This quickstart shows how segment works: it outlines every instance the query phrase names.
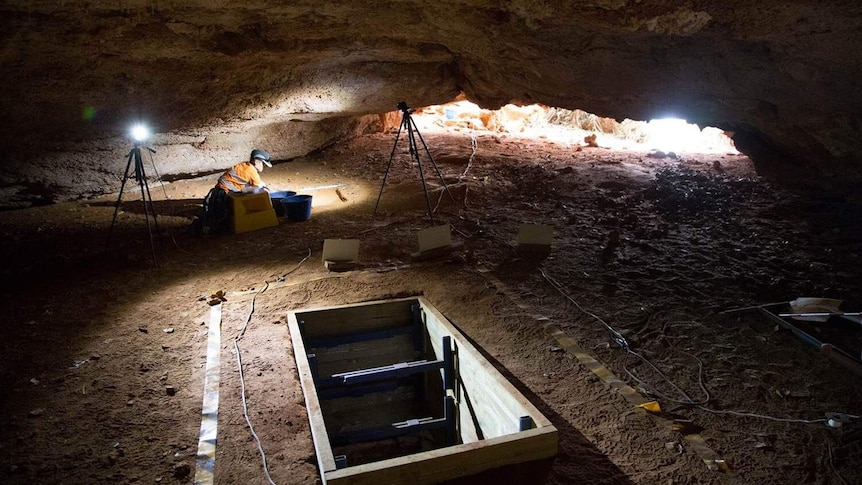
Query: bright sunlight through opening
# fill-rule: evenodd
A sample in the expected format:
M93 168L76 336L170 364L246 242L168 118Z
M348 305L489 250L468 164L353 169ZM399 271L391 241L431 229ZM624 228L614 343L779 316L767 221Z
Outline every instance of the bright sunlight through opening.
M593 146L611 149L645 152L656 151L664 152L713 154L718 153L738 155L732 139L724 130L712 127L701 128L678 118L655 119L648 122L628 119L620 121L610 118L604 118L579 110L571 110L540 105L517 106L508 104L497 110L486 110L471 102L460 99L446 104L417 109L413 118L421 131L450 131L491 132L527 138L538 138L575 147L580 146Z

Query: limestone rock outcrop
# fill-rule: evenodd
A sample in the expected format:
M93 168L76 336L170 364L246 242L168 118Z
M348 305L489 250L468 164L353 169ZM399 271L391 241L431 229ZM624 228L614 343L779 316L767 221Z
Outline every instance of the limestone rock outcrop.
M45 171L88 174L102 186L124 163L124 131L133 119L149 120L179 160L167 172L212 171L269 133L275 157L292 157L369 123L360 116L391 111L399 100L415 106L448 102L460 92L484 107L495 108L508 103L539 103L617 118L649 119L669 115L734 132L737 148L753 157L763 173L793 179L801 177L847 191L862 179L858 152L862 147L862 90L860 86L862 5L852 2L800 0L792 2L621 0L558 2L547 0L479 1L359 0L344 2L250 0L238 2L192 0L44 1L9 0L0 7L0 83L3 89L0 106L4 126L0 138L5 173L0 188L26 180L54 184Z

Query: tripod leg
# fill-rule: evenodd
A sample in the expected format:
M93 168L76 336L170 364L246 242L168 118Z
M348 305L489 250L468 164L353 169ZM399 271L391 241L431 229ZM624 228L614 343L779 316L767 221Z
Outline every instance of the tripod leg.
M121 184L121 186L115 208L104 252L105 255L109 248L117 217L121 204L122 197L126 183L128 179L134 154L134 150L129 152L127 164Z
M135 152L136 175L140 187L145 216L154 267L157 265L153 237L152 229L150 225L150 212L152 209L153 220L157 227L155 212L153 207L148 185L140 153L140 149L136 147Z
M147 224L147 228L151 249L151 253L153 261L154 266L157 266L155 250L152 231L150 223L149 214L150 209L148 207L147 196L145 190L148 191L148 188L146 188L146 182L142 180L138 182L141 187L142 194L142 200L144 205L145 215L145 219ZM153 219L155 222L155 214L153 214Z
M432 223L434 223L430 200L419 153L416 145L416 141L413 133L413 129L416 126L410 124L411 118L407 118L408 120L407 126L408 130L408 137L410 144L410 152L417 163L419 168L419 175L422 183L428 215Z
M445 192L449 195L450 199L454 202L456 201L444 179L425 142L415 123L411 118L411 123L417 134L421 142L428 157L431 161L433 167L441 182L444 187Z
M375 206L373 214L376 215L376 214L382 194L382 192L386 182L397 146L402 130L405 125L405 118L403 117L396 136L384 176Z
M146 177L144 179L148 197L150 202L150 207L153 215L153 219L160 247L163 247L163 243L160 230L158 223L157 216L150 190ZM156 168L152 155L150 155L150 158L153 170L156 176L156 180L160 181L161 177ZM169 200L169 197L163 183L162 186L166 201ZM145 147L151 154L156 152L151 148ZM144 165L142 161L141 168L142 166L142 174L144 174Z
M142 175L143 185L146 192L146 200L148 200L149 210L152 215L153 221L160 247L163 245L160 230L158 225L157 214L155 208L146 176L142 165L141 173Z

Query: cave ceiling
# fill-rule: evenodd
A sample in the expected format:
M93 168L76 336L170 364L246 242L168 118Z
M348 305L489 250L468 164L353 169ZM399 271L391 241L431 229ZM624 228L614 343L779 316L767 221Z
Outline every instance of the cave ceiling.
M853 1L717 1L607 0L572 2L532 1L361 1L339 2L254 0L246 1L6 1L2 5L2 71L3 163L15 163L53 146L119 135L133 119L149 119L157 131L180 133L236 122L311 121L392 111L399 100L417 106L447 102L462 92L482 107L495 108L510 102L577 108L608 117L642 119L673 116L735 132L735 143L766 171L798 170L836 181L862 181L862 172L856 154L862 144L860 71L862 36L862 6Z

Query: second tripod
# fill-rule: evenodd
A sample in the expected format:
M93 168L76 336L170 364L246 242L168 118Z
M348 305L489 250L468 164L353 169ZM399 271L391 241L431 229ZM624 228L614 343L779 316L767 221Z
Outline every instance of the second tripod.
M424 150L443 186L445 191L455 203L455 198L451 193L443 177L428 148L411 115L412 109L407 106L406 102L402 101L397 104L398 109L402 110L402 118L391 153L375 206L374 214L376 214L382 194L392 163L402 131L406 132L409 145L409 152L411 159L415 161L419 169L419 174L423 189L429 218L433 223L433 212L431 206L428 190L422 166L422 163L416 140L417 136L423 147Z
M128 180L131 175L132 162L134 165L134 177L138 183L142 196L142 201L150 244L153 264L156 265L155 245L154 240L153 228L150 223L150 216L160 243L161 243L160 233L156 213L148 184L141 153L141 145L136 142L128 155L128 159L126 168L119 193L108 237L108 241L106 245L106 251L110 244L111 238L120 208L123 194ZM143 147L152 153L156 153L154 149L147 147Z

